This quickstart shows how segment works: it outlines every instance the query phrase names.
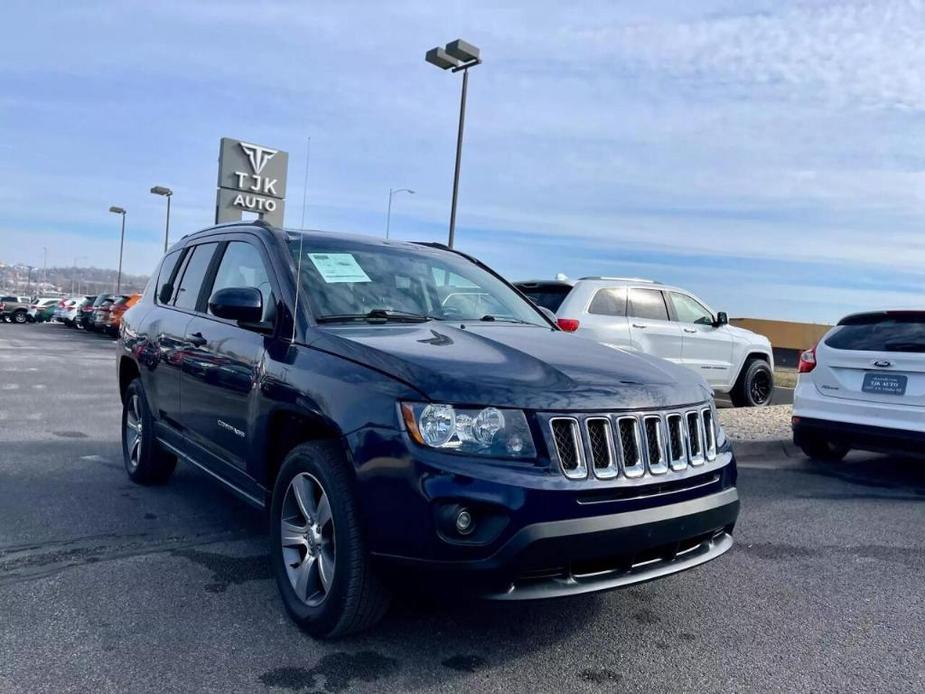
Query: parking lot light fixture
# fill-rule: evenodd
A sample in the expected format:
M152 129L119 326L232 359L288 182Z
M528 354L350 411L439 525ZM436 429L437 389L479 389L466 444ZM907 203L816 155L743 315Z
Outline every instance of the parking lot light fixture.
M389 198L387 218L387 226L385 238L388 240L390 231L390 222L392 202L394 195L403 192L413 195L416 191L406 188L394 189L390 188L389 193Z
M171 204L171 199L173 192L171 189L164 186L153 186L150 190L151 193L156 195L165 196L167 199L166 226L165 230L164 251L166 253L168 247L169 239L170 210Z
M461 39L448 43L444 48L436 47L428 51L425 55L425 61L443 70L449 70L455 72L463 71L454 177L449 230L448 245L451 249L454 244L459 181L466 103L468 79L468 69L481 63L480 50L475 46Z
M117 278L116 293L120 293L121 287L121 282L122 266L124 243L125 222L126 210L123 208L116 206L111 206L109 209L110 213L121 214L121 229L120 244L119 261Z

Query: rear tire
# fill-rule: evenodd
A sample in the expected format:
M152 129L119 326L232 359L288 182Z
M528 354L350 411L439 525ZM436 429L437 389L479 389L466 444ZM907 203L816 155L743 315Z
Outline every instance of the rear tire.
M271 563L286 610L294 622L316 638L335 638L367 629L380 620L389 607L390 595L373 570L366 544L363 523L347 461L338 445L328 440L301 444L293 449L284 460L274 486L271 508Z
M124 466L129 477L138 484L147 485L163 484L169 479L176 466L176 457L163 450L156 440L154 434L154 423L144 393L140 379L136 378L131 382L126 391L123 402L122 425L122 442Z
M835 443L830 440L815 436L803 436L798 445L806 456L817 461L834 463L839 462L845 457L850 450L849 446L842 444Z
M737 407L763 407L769 405L773 399L774 387L774 380L773 373L768 362L756 357L752 357L746 362L734 387L730 393L732 404Z
M27 320L28 316L26 310L17 310L12 316L12 322L19 324L24 324Z

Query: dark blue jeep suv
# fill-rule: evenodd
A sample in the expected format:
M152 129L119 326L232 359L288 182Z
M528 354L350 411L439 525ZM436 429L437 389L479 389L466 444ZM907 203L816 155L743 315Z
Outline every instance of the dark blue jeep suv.
M444 247L316 232L289 232L257 222L213 227L182 238L162 259L140 301L124 315L116 360L123 408L123 453L128 476L142 484L165 483L179 458L203 470L245 500L270 512L273 569L287 612L313 635L331 638L370 626L385 613L391 581L426 574L434 584L502 601L557 597L624 586L668 575L707 562L729 549L739 506L734 457L717 419L710 392L698 376L668 362L608 347L559 331L551 318L480 261Z

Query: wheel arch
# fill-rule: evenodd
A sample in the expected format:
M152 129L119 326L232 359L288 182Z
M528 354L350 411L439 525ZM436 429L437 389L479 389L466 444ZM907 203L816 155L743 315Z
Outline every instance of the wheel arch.
M324 440L334 440L341 442L344 434L335 423L321 414L307 411L282 408L274 411L267 418L263 448L264 467L262 471L262 484L268 492L272 492L276 479L283 461L289 452L298 445L311 441Z
M140 371L135 361L125 355L120 358L118 372L120 400L124 401L126 391L133 380L140 377Z

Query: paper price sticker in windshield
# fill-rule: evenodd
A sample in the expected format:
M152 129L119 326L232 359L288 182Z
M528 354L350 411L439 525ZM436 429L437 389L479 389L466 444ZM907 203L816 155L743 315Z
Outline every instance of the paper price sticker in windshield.
M351 253L309 253L308 257L326 283L357 283L370 282L371 280Z

